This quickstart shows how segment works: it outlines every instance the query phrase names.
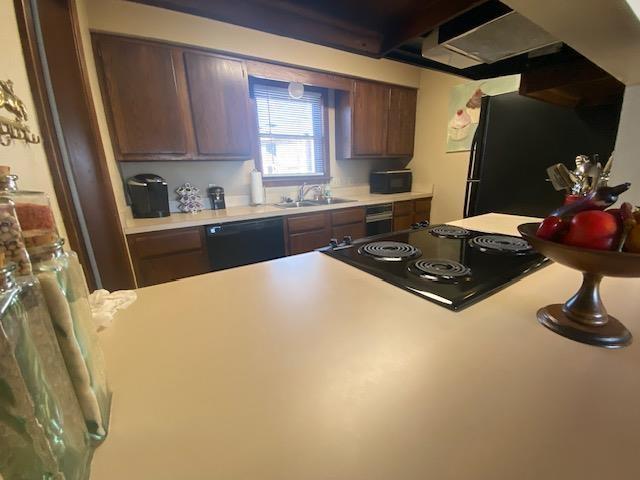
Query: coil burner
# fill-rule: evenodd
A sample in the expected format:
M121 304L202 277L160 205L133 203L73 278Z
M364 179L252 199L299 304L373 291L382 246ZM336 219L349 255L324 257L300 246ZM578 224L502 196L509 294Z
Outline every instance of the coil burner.
M406 243L391 241L379 241L363 245L358 251L358 253L371 256L377 260L384 261L401 261L411 259L422 255L422 253L418 248Z
M439 225L431 227L428 232L437 237L444 238L457 239L468 238L472 233L468 230L460 227L449 225Z
M480 235L469 240L469 243L472 247L477 248L481 251L487 253L519 255L534 253L532 246L524 239L516 237L501 235Z
M408 268L410 272L425 279L436 281L455 282L466 279L471 276L471 269L468 267L458 262L445 259L420 259L411 264Z

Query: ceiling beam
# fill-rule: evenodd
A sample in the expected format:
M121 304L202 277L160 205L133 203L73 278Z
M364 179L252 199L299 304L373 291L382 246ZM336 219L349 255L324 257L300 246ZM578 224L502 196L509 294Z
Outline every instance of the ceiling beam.
M315 11L290 4L286 2L274 1L265 2L258 0L128 0L135 2L195 15L283 36L373 57L380 57L382 35L336 18L323 15Z
M476 6L485 2L487 0L424 0L426 1L416 2L415 7L407 18L398 22L394 22L390 29L385 33L380 52L383 56L395 49L404 43L414 38L424 35L440 25L460 14Z

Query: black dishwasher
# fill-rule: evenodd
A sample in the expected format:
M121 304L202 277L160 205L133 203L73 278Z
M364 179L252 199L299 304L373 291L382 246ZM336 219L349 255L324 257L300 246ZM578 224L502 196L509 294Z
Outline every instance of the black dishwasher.
M244 221L210 225L206 226L206 240L211 270L214 271L279 258L285 256L285 248L283 226L283 222L281 217L250 221Z

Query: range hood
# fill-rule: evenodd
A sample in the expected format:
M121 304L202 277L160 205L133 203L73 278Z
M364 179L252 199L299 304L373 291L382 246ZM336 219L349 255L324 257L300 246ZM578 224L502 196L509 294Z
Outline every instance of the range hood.
M533 55L537 52L549 53L549 50L562 45L557 39L528 19L515 11L509 11L479 25L460 32L460 24L454 28L440 28L433 31L424 38L422 48L422 57L457 68L465 68L482 64L490 64L526 53Z

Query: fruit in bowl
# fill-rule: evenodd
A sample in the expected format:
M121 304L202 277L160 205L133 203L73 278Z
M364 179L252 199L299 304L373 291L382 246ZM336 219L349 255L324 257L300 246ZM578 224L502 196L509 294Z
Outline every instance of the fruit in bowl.
M613 187L603 186L581 198L565 204L553 212L540 225L536 234L539 238L581 248L600 250L622 250L640 253L640 228L635 218L640 218L640 212L634 212L631 204L625 202L620 208L605 210L616 202L620 194L626 191L630 186L629 182Z
M577 214L570 220L568 230L562 239L562 243L573 246L591 249L606 250L612 250L616 241L620 234L618 222L615 216L605 211L595 210L587 210Z

